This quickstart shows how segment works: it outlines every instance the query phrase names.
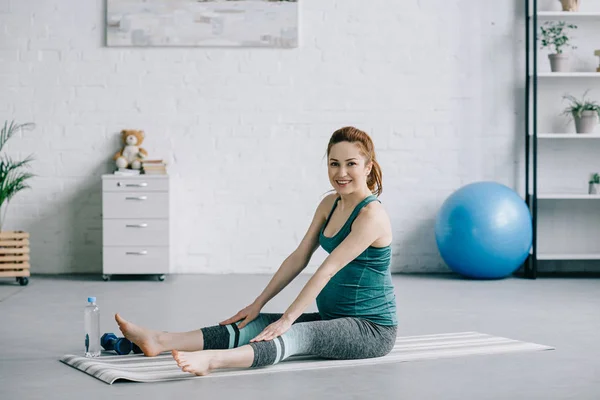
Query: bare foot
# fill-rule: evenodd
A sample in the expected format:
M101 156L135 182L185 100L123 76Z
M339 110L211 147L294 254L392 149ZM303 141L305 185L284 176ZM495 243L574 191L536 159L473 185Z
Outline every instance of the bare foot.
M160 344L160 338L161 332L155 331L138 326L124 319L117 313L115 315L115 319L120 329L124 336L139 347L143 351L144 355L151 357L160 354L163 350Z
M201 351L189 352L172 350L172 354L178 365L185 372L189 372L199 376L209 375L213 368L212 365L212 351Z

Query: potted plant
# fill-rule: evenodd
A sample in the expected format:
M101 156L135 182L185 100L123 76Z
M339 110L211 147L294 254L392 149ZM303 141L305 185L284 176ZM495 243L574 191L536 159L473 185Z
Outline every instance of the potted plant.
M600 182L600 174L596 173L595 173L591 175L589 182L589 194L599 194L600 192L599 188Z
M568 24L563 21L546 21L540 28L541 32L538 38L541 42L541 49L548 48L550 54L548 55L552 72L567 72L569 69L569 55L564 53L564 49L569 48L576 49L577 47L571 44L568 33L570 29L577 29L577 26L573 24Z
M587 100L585 97L589 90L584 93L582 100L580 100L571 95L566 95L562 97L568 100L572 103L563 112L563 114L572 116L574 120L577 133L592 133L598 123L598 119L600 116L600 105L595 101Z
M30 274L29 253L29 234L22 231L3 231L4 217L11 199L19 192L29 187L27 181L35 175L23 170L29 167L29 163L33 160L32 156L28 156L24 160L16 161L7 155L1 155L0 160L0 270L3 276L14 276L21 285L27 285ZM0 132L0 152L8 140L17 132L35 127L32 123L20 124L6 122Z
M562 6L562 10L566 12L577 12L579 9L579 0L560 0Z

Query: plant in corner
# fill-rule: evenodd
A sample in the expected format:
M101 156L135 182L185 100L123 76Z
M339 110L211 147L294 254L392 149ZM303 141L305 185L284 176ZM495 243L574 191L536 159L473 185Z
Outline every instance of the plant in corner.
M568 24L563 21L546 21L540 28L541 32L537 39L541 41L541 49L548 48L550 54L548 55L552 72L567 72L569 69L569 55L564 53L564 49L569 48L575 49L578 48L570 43L569 29L577 29L577 26L573 24Z
M597 102L586 99L586 96L589 90L587 90L583 95L582 99L578 99L571 95L564 95L562 98L568 100L572 103L563 111L562 115L569 115L573 117L577 133L592 133L598 123L598 119L600 116L600 106Z
M3 276L14 276L21 285L26 285L28 281L27 277L30 276L29 253L29 234L21 231L3 231L2 227L5 221L5 217L10 200L20 191L29 188L27 181L35 175L25 171L33 159L31 155L17 162L7 155L1 155L0 160L0 243L0 271ZM4 147L7 141L18 132L35 127L33 123L17 124L13 122L6 122L0 132L0 152Z

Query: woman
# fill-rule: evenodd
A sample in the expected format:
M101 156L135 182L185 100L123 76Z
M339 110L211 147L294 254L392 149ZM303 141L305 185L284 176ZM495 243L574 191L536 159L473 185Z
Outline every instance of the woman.
M115 318L124 336L139 346L147 357L169 350L182 370L198 375L208 375L212 369L228 368L259 367L278 363L295 354L309 354L332 359L356 359L378 357L388 354L394 346L397 330L396 303L390 271L392 231L389 217L377 198L382 190L381 171L376 159L372 140L366 133L353 127L345 127L333 133L327 148L329 180L336 193L326 196L318 206L308 231L296 250L285 260L260 296L251 304L220 324L190 332L176 333L153 331L130 323L116 313ZM265 304L289 284L306 266L320 244L329 254L284 314L259 313ZM319 310L315 313L303 313L315 299Z

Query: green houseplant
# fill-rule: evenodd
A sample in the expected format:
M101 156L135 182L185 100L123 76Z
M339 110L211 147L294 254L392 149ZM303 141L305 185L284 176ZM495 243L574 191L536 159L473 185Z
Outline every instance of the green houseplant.
M564 53L565 48L569 48L576 49L577 47L571 44L569 34L569 29L577 29L577 26L573 24L568 24L563 21L545 21L540 27L540 34L538 38L541 42L541 49L548 48L550 54L548 55L552 72L567 72L569 69L569 55Z
M583 95L582 99L578 99L571 95L565 95L563 98L570 101L570 105L563 111L563 114L572 116L574 120L577 133L590 133L594 131L598 123L598 119L600 116L600 105L595 101L586 99L586 96L589 91L588 89Z
M4 231L2 227L5 221L5 216L10 200L19 192L29 187L28 182L34 175L26 170L33 159L31 155L22 160L14 160L9 156L4 154L0 156L0 276L14 276L21 285L27 285L30 274L29 253L29 233L21 231ZM34 127L33 123L18 124L14 122L5 122L0 132L0 152L4 147L7 141L17 133L25 129L30 129Z
M0 231L2 231L8 204L15 195L22 190L29 188L27 181L35 175L25 171L33 159L31 155L20 161L16 161L4 154L0 157L0 211L4 211L0 215ZM0 153L8 140L18 132L24 129L30 129L34 127L33 123L17 124L13 120L10 124L6 121L0 133Z

